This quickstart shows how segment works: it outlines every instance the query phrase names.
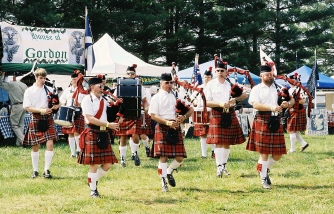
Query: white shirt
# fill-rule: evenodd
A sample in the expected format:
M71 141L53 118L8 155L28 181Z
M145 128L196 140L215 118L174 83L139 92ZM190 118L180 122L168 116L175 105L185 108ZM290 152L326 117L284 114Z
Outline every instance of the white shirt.
M307 96L304 92L304 90L296 86L294 86L289 89L289 94L292 95L293 95L294 92L297 93L300 91L300 98L302 99L306 99L307 97Z
M197 91L193 91L192 93L191 100L195 98L197 94L196 102L197 100L197 106L195 107L194 108L195 111L203 111L203 105L204 107L203 99L202 95L200 93L197 95L198 92ZM203 92L205 96L205 98L206 100L206 96L204 92L205 92L205 89L207 85L202 84L197 88L203 88ZM209 107L207 107L207 110L209 111L212 109Z
M176 109L175 105L176 103L176 99L173 93L171 92L169 93L162 89L160 89L158 93L152 97L150 106L149 107L148 114L152 115L152 113L161 117L168 120L175 120L176 116Z
M44 86L40 88L37 87L36 83L35 83L25 91L24 95L23 104L23 108L29 107L40 108L46 108L48 107L48 103L47 96ZM52 88L45 85L50 92L54 92Z
M269 87L264 84L265 83L261 83L253 87L250 93L248 102L251 106L255 102L272 106L276 106L279 104L277 103L278 99L277 90L274 84L273 84Z
M92 93L90 93L90 94L84 97L81 103L81 105L84 118L85 116L85 121L88 125L89 122L86 117L86 114L90 115L95 116L99 109L101 99L103 99L102 96L99 98L98 98ZM104 105L103 109L102 114L99 120L103 122L108 122L107 119L107 115L106 111L107 109L108 103L105 99L104 101Z
M72 97L77 88L78 87L69 86L71 87L66 88L62 94L60 98L60 102L63 104L66 104L66 106L72 106L72 99L73 101ZM85 96L84 94L83 94L79 93L78 97L78 101L80 104ZM73 102L73 106L75 104L74 100Z
M204 89L206 100L211 101L217 102L221 103L229 101L230 97L231 85L225 80L223 84L219 82L218 78L215 78L208 83Z

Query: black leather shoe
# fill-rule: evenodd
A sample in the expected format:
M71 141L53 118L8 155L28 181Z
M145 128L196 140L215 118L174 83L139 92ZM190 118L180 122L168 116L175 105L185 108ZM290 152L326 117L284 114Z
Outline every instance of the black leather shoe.
M49 170L47 170L43 173L43 177L49 179L53 178L52 177Z
M271 181L269 175L270 169L267 169L267 172L266 181L268 185L271 185Z
M92 198L100 198L99 192L97 190L97 189L93 191L91 189L91 194L90 194Z
M133 156L134 158L134 162L136 166L140 166L141 163L137 152L135 152Z
M175 187L176 185L175 179L174 178L172 174L167 174L167 179L170 186Z
M36 171L34 171L31 177L34 178L38 177L39 175L40 174Z
M211 153L211 158L215 159L215 154L213 150Z
M307 144L301 148L301 152L302 152L310 145L308 144Z
M150 147L145 147L147 157L151 156L150 155Z

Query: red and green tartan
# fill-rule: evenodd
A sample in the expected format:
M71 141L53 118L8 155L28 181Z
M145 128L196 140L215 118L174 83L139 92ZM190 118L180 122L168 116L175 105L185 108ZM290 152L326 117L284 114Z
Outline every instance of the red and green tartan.
M289 110L290 116L291 117L287 118L287 131L290 132L304 131L306 130L307 120L305 107L299 110L295 108L290 108Z
M251 151L255 151L261 154L270 154L277 155L286 154L286 148L282 123L280 126L279 130L275 132L271 132L268 127L268 123L270 115L270 114L266 115L255 115L248 141L246 148L246 149Z
M84 117L81 113L79 117L76 121L75 119L74 122L73 126L67 127L68 126L63 126L62 129L62 133L65 134L71 134L76 132L80 134L85 128L85 124Z

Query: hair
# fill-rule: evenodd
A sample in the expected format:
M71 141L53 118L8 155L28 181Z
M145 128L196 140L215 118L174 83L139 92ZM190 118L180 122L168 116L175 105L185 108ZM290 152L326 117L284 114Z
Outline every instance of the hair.
M34 72L35 77L40 77L38 76L46 77L47 75L47 73L45 69L43 68L37 68Z

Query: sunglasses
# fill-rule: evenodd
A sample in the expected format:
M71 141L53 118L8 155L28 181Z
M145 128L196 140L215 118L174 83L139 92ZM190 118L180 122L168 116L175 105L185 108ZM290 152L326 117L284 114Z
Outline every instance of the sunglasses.
M171 81L166 81L165 84L173 84L175 82Z
M127 72L128 75L135 75L137 73L133 72Z
M102 85L100 84L96 84L97 87L102 88Z
M216 72L225 72L227 70L216 70Z

